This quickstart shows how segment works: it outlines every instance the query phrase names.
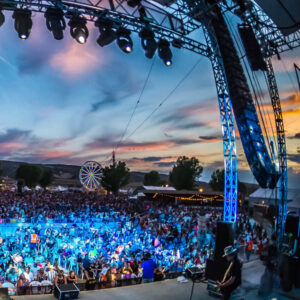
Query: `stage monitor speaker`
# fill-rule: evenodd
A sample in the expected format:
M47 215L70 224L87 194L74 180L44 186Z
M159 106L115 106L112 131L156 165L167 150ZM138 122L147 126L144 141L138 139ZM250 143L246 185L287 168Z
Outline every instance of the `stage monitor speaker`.
M223 257L224 252L224 248L230 245L233 245L234 239L234 224L230 222L218 222L217 225L216 239L214 257L215 260L223 260L222 255Z
M285 232L288 234L292 234L294 238L295 237L298 237L299 233L299 216L295 215L287 215L285 226Z
M56 288L58 292L58 299L60 300L73 299L77 299L79 295L80 291L77 286L73 283L72 283L64 285L56 286Z
M0 288L0 300L6 300L10 299L8 297L8 288Z
M215 281L219 280L220 281L222 280L226 271L228 265L226 261L218 260L219 261L216 260L208 259L206 263L205 276L206 279Z
M187 268L186 271L186 276L187 278L192 280L193 281L199 280L203 277L204 273L204 269L203 269L196 267L190 267L192 268Z

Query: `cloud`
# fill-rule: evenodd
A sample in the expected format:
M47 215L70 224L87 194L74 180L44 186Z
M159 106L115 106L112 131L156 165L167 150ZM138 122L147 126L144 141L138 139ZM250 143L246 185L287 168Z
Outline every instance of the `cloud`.
M139 142L129 141L125 141L120 144L118 152L123 152L121 153L129 152L150 151L150 150L154 151L163 150L161 151L167 150L172 147L195 144L200 143L199 139L189 138L179 138L175 139L156 141ZM102 151L115 148L119 138L111 136L106 136L99 138L95 139L91 142L90 142L85 145L85 149L88 151Z
M47 139L38 137L33 134L32 131L13 128L0 133L0 153L2 159L7 159L20 161L37 162L43 162L56 161L60 160L61 162L66 161L76 152L60 149L65 146L70 139Z
M97 53L93 47L89 47L86 45L81 45L73 41L65 47L62 51L57 53L50 59L50 63L52 67L59 70L70 78L77 77L77 76L85 73L87 74L92 71L98 68L103 62L99 53Z
M162 168L171 167L175 165L176 163L176 161L172 161L174 162L160 162L154 163L155 165Z
M300 133L296 133L294 136L288 137L290 139L300 139Z
M220 141L223 139L219 136L199 136L199 139L204 142L209 142L211 143L215 142Z
M154 162L161 161L163 159L168 158L170 157L158 157L150 156L152 157L148 157L140 158L140 159L147 162Z
M300 163L300 152L295 154L288 154L288 160L292 161L290 162Z
M103 108L117 105L119 103L123 100L138 93L141 89L141 82L135 78L138 77L134 75L124 63L117 61L112 65L102 70L102 73L97 75L99 79L98 78L96 86L97 92L97 98L95 102L91 104L90 112L96 112ZM113 74L113 76L107 76L107 74Z
M14 129L8 129L4 132L1 132L0 135L0 144L8 142L14 142L24 140L28 138L31 134L31 131L29 130L23 130L12 128Z

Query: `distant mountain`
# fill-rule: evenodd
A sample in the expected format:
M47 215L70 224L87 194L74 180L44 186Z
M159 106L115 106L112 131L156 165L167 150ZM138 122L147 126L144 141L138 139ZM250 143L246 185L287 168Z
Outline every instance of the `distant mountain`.
M71 186L80 186L79 176L80 166L73 165L53 164L34 164L39 166L44 167L50 168L53 172L55 178L54 185ZM3 176L7 176L11 178L16 178L16 171L22 162L0 160L0 167L3 171ZM142 185L145 173L141 172L136 172L132 171L130 175L130 181L129 186L133 186ZM168 176L161 173L161 180L168 181Z

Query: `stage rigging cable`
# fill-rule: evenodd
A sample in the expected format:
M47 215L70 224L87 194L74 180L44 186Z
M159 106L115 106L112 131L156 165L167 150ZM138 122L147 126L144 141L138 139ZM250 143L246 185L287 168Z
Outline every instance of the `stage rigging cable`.
M169 93L159 104L141 123L127 136L126 135L125 140L129 138L133 135L153 116L156 112L170 97L177 89L189 76L194 70L200 62L202 59L202 57L201 56L191 68L176 85Z
M130 124L132 120L138 106L140 102L146 86L149 80L150 76L150 75L152 72L153 67L155 62L155 56L152 60L150 68L146 78L140 94L132 112L132 113L128 121L124 131L121 137L114 150L116 152L123 140L126 134Z

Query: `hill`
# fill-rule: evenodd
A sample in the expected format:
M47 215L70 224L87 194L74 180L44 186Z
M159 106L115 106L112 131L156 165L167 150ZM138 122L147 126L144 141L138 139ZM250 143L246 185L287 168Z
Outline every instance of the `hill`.
M39 166L44 167L50 168L53 172L55 178L54 185L71 186L81 186L79 179L80 166L73 165L53 164L34 164ZM22 162L12 161L0 160L0 167L3 171L3 176L7 176L11 178L16 178L16 171ZM133 186L142 185L145 173L141 172L137 172L133 171L130 175L130 181L129 186ZM161 179L167 181L168 181L168 176L161 173Z

